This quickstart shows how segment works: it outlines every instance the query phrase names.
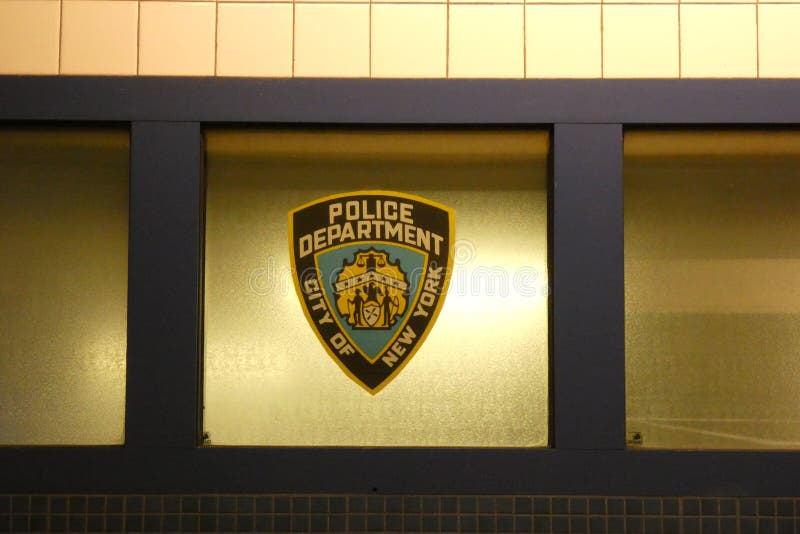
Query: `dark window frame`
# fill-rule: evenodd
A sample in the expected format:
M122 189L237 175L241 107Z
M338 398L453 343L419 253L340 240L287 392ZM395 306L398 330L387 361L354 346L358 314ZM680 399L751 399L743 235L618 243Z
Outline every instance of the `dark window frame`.
M0 122L125 122L131 125L131 177L126 444L120 447L0 447L0 493L122 493L269 492L700 495L798 495L800 452L625 450L622 195L622 134L624 125L800 125L800 80L397 80L54 77L0 76ZM552 449L201 447L199 421L202 321L203 156L201 127L217 123L237 124L442 125L552 125L551 250Z

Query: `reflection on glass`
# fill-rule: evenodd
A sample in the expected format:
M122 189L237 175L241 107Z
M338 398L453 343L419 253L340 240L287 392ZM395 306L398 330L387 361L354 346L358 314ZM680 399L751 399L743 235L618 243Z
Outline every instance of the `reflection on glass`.
M624 186L625 234L627 432L640 432L643 447L664 448L754 449L800 449L800 358L800 132L778 131L635 131L626 133Z
M0 272L0 445L28 445L51 444L73 445L122 444L124 428L128 229L128 176L129 148L128 133L123 130L0 128L0 241L4 254Z
M412 132L393 130L345 131L245 131L211 130L206 133L207 177L205 300L205 398L204 429L210 433L211 444L371 446L546 446L548 436L548 383L546 185L548 138L545 132L445 131ZM374 397L352 382L329 357L304 318L289 272L287 214L290 209L325 195L362 189L384 189L412 193L448 205L456 210L455 268L446 302L427 340L397 378Z

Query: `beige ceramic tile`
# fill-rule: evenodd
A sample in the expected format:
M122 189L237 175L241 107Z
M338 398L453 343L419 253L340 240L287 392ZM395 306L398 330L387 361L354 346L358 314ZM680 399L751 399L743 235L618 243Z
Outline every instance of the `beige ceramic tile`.
M393 4L417 4L421 3L428 4L439 4L446 5L448 0L372 0L372 4L388 3Z
M446 57L447 7L443 5L375 5L372 12L372 77L446 77Z
M601 13L600 6L587 5L573 6L536 5L526 7L527 11L526 53L528 78L599 78L601 74Z
M800 5L762 5L758 6L759 14L759 33L760 77L789 78L800 78Z
M579 4L583 5L590 4L600 4L605 2L598 0L526 0L526 5L552 5L575 4ZM663 1L661 0L630 0L633 1L644 1L650 3L655 3ZM676 0L663 0L666 1L678 1ZM629 0L622 0L627 1Z
M451 5L449 19L449 76L455 78L522 78L524 74L524 6L508 5Z
M369 77L369 46L370 18L369 5L352 5L298 4L295 9L295 76L314 77Z
M520 5L526 2L523 0L450 0L450 4L481 4L504 5Z
M619 78L675 78L679 76L678 6L627 6L616 5L603 7L603 47L604 59L603 63L604 77Z
M757 73L756 40L756 7L752 5L689 5L681 7L681 56L683 77L707 77L711 78L738 77L755 77Z
M368 0L297 0L297 3L304 3L317 4L321 3L340 4L344 3L348 4L359 3L369 4L371 2Z
M217 74L221 76L288 77L292 76L292 48L293 8L291 4L220 4L218 15L217 58Z
M675 4L679 3L679 0L603 0L603 4Z
M753 4L758 2L758 0L679 0L679 3L688 4L734 4L738 3L743 4Z
M59 46L60 2L56 0L0 0L0 74L58 74L59 65Z
M112 0L65 0L63 5L61 47L61 74L86 74L135 75L137 71L138 3L134 1Z
M140 5L140 28L139 73L143 75L213 75L215 66L216 3L210 2L177 2L143 1Z

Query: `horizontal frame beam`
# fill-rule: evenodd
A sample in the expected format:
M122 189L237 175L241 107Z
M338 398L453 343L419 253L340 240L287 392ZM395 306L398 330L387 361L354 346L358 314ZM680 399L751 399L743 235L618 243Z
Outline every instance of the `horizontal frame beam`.
M542 494L700 496L795 496L800 494L800 480L797 476L798 454L781 452L585 451L482 449L361 449L221 448L215 447L184 450L173 448L8 448L0 449L0 465L4 465L0 493L293 493L468 494Z
M714 124L800 124L800 80L753 79L749 80L425 80L313 79L258 79L171 77L120 77L0 76L0 120L141 121L259 122L373 124L515 124L538 123Z

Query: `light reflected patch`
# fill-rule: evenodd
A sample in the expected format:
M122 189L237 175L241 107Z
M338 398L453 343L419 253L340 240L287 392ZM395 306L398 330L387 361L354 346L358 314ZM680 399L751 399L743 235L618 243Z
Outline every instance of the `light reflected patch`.
M0 444L29 445L102 445L123 443L126 369L129 152L128 132L121 130L2 128L0 132L0 246L7 256L0 264L0 416Z
M547 231L546 184L548 137L544 132L434 131L424 133L383 130L364 132L288 132L288 139L305 143L290 151L280 143L282 132L210 130L206 135L208 162L205 321L205 426L213 444L237 445L422 446L546 446L548 442ZM354 386L329 358L303 316L289 273L286 212L310 200L343 191L374 188L400 190L446 204L456 211L455 267L444 306L426 341L403 372L375 397ZM481 156L487 145L502 147L508 157ZM330 148L331 142L346 147L338 158ZM245 152L238 156L234 140L241 140ZM419 151L397 147L423 147Z
M642 447L686 449L795 449L800 447L800 384L796 379L800 366L797 357L800 340L800 214L800 134L795 131L693 131L626 132L625 143L624 208L625 212L626 388L628 434L640 433Z

